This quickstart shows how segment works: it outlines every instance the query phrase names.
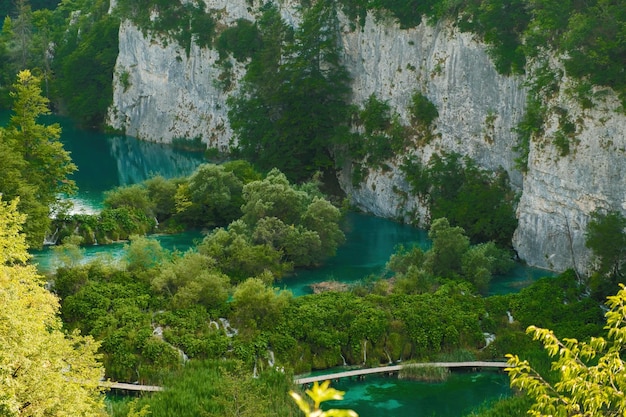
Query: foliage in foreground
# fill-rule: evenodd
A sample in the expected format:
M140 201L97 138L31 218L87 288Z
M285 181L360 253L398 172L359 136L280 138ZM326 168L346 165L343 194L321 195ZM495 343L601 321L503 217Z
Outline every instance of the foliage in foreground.
M581 341L571 338L558 339L552 331L530 325L526 332L542 343L548 354L555 359L552 363L552 370L558 373L558 381L550 383L525 360L521 360L517 355L507 355L510 367L506 369L510 375L512 387L524 390L533 401L530 411L533 416L622 416L626 407L626 378L625 363L621 356L626 344L626 288L621 284L621 289L616 295L608 297L607 304L610 310L605 314L608 332L606 337L593 337L588 341Z
M35 266L24 264L29 257L24 235L20 233L25 217L17 211L18 203L16 199L10 203L0 201L0 298L2 305L0 312L0 414L9 417L25 416L62 415L103 416L103 397L98 383L103 375L103 370L97 359L96 351L99 345L93 338L80 336L77 331L67 336L62 329L62 324L57 314L59 308L58 299L44 287L45 282L36 272Z
M352 410L331 409L324 411L320 408L321 403L330 400L342 400L344 392L330 387L330 381L324 381L321 385L316 381L311 389L306 389L306 394L310 397L313 402L313 408L301 395L294 391L290 391L291 396L297 404L306 417L358 417L358 414Z

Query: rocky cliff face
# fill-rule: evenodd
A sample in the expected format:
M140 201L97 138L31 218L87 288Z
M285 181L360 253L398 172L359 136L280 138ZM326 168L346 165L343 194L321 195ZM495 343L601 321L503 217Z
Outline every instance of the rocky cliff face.
M564 91L555 96L549 108L566 109L577 128L568 156L561 156L549 137L558 129L559 120L556 112L550 113L546 127L546 140L532 142L527 173L515 169L515 127L523 116L526 102L525 78L498 75L488 55L486 47L467 33L461 33L444 23L433 26L423 24L414 29L400 30L394 22L368 18L363 27L353 31L346 22L342 35L344 59L353 79L353 102L360 105L372 94L389 103L409 125L407 107L414 92L419 91L436 104L439 114L434 131L436 138L426 145L416 145L406 149L406 155L398 155L387 172L371 172L360 187L352 187L349 163L340 173L340 182L354 204L378 216L404 218L407 212L417 213L421 221L428 221L428 214L420 202L401 196L408 187L398 167L405 156L410 154L426 162L434 152L447 151L467 155L486 169L504 168L521 196L518 209L519 225L513 241L520 257L532 265L557 270L574 266L583 270L588 261L588 252L584 246L584 231L591 212L598 208L626 211L626 141L623 134L626 130L626 117L615 112L617 102L610 93L591 110L582 110ZM114 102L109 115L109 125L143 139L168 143L174 138L200 138L214 148L226 149L232 134L228 123L226 100L233 90L226 92L215 83L221 71L216 63L218 52L192 46L188 57L183 47L146 36L128 22L120 27L120 52L116 67ZM221 23L227 26L239 18L254 19L245 0L206 0L210 9L221 10ZM290 23L297 24L299 15L288 2L281 4L283 17ZM233 71L235 81L243 75L244 68L236 65Z

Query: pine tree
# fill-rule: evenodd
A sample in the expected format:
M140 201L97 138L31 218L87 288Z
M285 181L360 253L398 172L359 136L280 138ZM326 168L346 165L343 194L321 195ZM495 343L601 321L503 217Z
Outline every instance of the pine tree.
M40 247L50 224L49 213L60 202L59 193L74 193L75 183L67 178L77 168L72 162L70 156L59 139L61 130L58 124L48 126L37 123L38 116L48 114L48 99L41 95L40 79L27 70L19 72L12 94L14 101L13 114L7 127L0 129L0 185L0 191L6 200L20 196L19 210L28 216L24 229L30 246Z

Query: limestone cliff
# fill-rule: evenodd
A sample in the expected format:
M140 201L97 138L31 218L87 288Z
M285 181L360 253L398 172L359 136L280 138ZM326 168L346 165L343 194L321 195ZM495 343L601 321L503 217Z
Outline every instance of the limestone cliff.
M583 270L588 261L588 252L584 246L584 231L591 212L598 208L626 211L626 138L626 117L616 112L617 102L610 91L592 110L584 110L566 94L566 79L561 83L562 91L553 98L547 109L566 109L576 126L575 138L568 155L562 156L550 139L560 123L556 112L549 113L545 131L546 140L532 141L527 172L516 170L514 145L518 141L514 129L524 114L526 99L525 77L498 75L487 53L487 48L468 33L461 33L444 22L433 26L424 23L414 29L402 30L393 21L375 20L369 15L363 26L353 30L346 21L341 37L345 64L352 74L353 102L360 105L372 94L389 103L400 115L405 123L410 124L407 107L414 92L419 90L436 105L439 115L434 129L435 137L429 144L409 147L405 151L426 162L434 152L453 151L470 157L486 169L505 168L521 198L518 207L519 226L513 239L520 257L532 265L557 270L574 266ZM120 28L120 51L115 71L114 102L109 113L109 125L133 136L152 141L169 142L174 138L200 138L212 147L226 148L233 134L228 124L226 99L236 88L236 82L246 70L239 64L233 68L234 87L226 92L216 81L220 74L217 52L192 45L189 54L177 44L146 36L127 21ZM418 200L408 200L401 195L408 187L398 167L405 155L398 155L387 172L371 172L360 187L352 187L349 162L340 173L340 182L354 204L379 216L401 218L408 212L417 213L422 221L428 221L428 214ZM239 18L254 19L251 8L245 0L205 0L209 9L220 10L220 24L229 25ZM289 23L298 24L298 14L288 2L281 2L281 13Z

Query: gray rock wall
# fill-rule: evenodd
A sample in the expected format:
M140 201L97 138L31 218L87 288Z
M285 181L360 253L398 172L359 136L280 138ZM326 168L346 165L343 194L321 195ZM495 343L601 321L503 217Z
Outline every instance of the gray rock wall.
M433 26L425 24L403 31L390 20L376 21L369 16L362 28L352 30L346 21L341 39L345 63L353 79L353 102L359 106L372 94L389 102L408 126L409 122L407 107L414 92L419 90L435 104L440 114L434 129L435 139L426 144L418 144L418 139L391 163L388 172L372 171L360 187L352 187L349 162L340 172L340 182L354 204L375 215L427 223L429 214L419 201L401 196L408 188L399 167L405 156L412 155L426 163L433 153L444 151L467 155L487 170L503 168L509 173L513 186L521 195L518 210L519 224L513 243L521 258L535 266L557 270L574 266L583 271L590 260L584 244L584 231L592 210L602 208L626 211L626 143L624 137L626 118L614 110L619 105L610 92L594 109L584 111L565 94L568 80L563 80L563 91L554 98L549 108L566 108L577 126L576 139L569 155L561 156L550 140L558 125L557 114L548 114L546 138L532 143L527 172L523 174L515 168L516 154L513 149L517 139L513 130L523 116L527 95L524 77L499 75L488 56L486 47L468 33L461 33L444 23ZM243 64L235 65L233 72L235 83L231 90L225 91L215 83L221 71L217 64L218 52L192 46L189 56L177 44L147 37L126 21L120 28L120 49L114 83L114 102L109 113L109 124L133 136L152 141L168 142L177 137L190 138L199 137L211 146L226 149L233 135L228 123L226 100L238 86L236 82L244 73ZM246 0L206 0L210 9L221 10L221 23L227 25L239 18L254 19ZM281 13L288 22L298 24L298 13L291 2L280 2ZM128 84L122 85L122 74L127 74Z

